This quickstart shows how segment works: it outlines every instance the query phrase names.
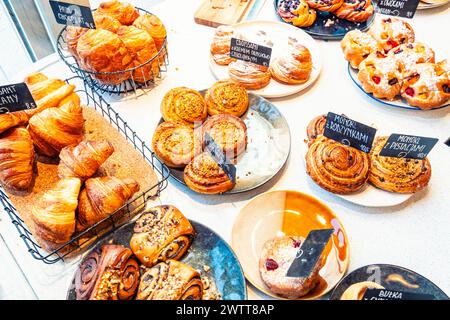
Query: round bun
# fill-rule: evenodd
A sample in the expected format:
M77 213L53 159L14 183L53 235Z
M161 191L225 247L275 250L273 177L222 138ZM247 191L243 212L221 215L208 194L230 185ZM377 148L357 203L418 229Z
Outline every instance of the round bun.
M242 86L237 83L227 80L223 80L218 82L217 82L206 92L205 97L209 115L228 114L238 117L242 116L247 110L249 106L249 100L247 90Z
M201 124L207 118L207 110L206 103L202 95L195 90L184 87L176 87L167 92L162 101L161 106L161 112L165 121L168 121L192 126Z

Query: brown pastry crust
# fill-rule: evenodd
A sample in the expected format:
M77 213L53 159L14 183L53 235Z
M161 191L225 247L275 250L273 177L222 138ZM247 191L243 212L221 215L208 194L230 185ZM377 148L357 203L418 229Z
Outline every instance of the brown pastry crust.
M172 259L177 260L181 259L188 249L194 236L194 230L188 219L174 206L166 205L158 206L145 210L136 222L133 235L130 241L130 247L139 260L147 267L152 267L158 263Z
M334 12L335 11L340 7L341 7L344 1L345 0L306 0L306 1L310 7L316 9L320 11Z
M103 14L112 17L117 20L123 25L131 25L139 17L139 13L137 9L130 3L122 2L114 0L115 1L107 1L100 3L100 4L97 10L97 14Z
M326 115L319 115L310 121L307 127L307 135L308 139L310 142L315 139L320 135L323 135L326 122Z
M401 158L387 157L380 156L379 154L387 141L388 137L384 136L385 137L377 137L374 142L370 155L371 164L369 178L369 182L379 188L388 191L398 193L413 193L425 188L428 184L431 177L431 166L428 159L421 160Z
M242 116L248 110L249 104L248 92L243 86L229 80L224 80L217 82L212 87L211 86L205 94L205 99L207 106L209 115L228 114L238 117Z
M198 126L207 118L207 108L206 103L202 95L195 90L184 87L176 87L167 92L162 101L161 106L161 112L165 121L193 126Z
M357 191L363 187L369 178L370 163L368 154L351 147L346 146L340 143L322 136L320 136L314 140L310 146L306 156L306 160L307 172L313 180L322 188L333 193L342 194L349 194Z
M218 146L222 148L228 159L234 159L246 150L247 142L247 128L244 122L238 117L226 114L219 114L208 118L204 123L202 127L202 137L203 139L202 144L205 149L206 138L205 135L208 134Z
M143 14L138 18L134 21L133 25L138 28L147 31L154 40L158 50L161 50L162 46L163 46L167 36L167 32L165 27L161 20L157 16L150 14Z
M230 56L230 47L231 39L234 33L234 29L230 26L223 25L216 28L215 34L210 47L210 51L215 62L219 65L227 65L233 60Z
M270 65L270 72L274 79L285 84L298 84L305 83L310 77L313 65L311 55L307 48L297 43L291 43L289 52L285 55L275 58Z
M354 22L363 22L368 20L374 13L374 8L370 0L344 0L343 4L333 13L339 18Z
M195 133L193 128L190 126L183 125L170 122L162 122L157 128L154 133L152 141L152 148L160 160L161 160L167 165L174 168L183 168L202 150L200 137Z
M373 38L369 34L362 32L358 29L354 29L346 33L340 44L346 60L350 62L351 66L355 69L359 69L359 64L371 54L378 51L382 52L382 46Z
M271 75L267 67L262 66L252 63L240 60L236 60L231 62L228 66L228 72L231 80L237 82L245 88L251 90L255 90L260 89L265 87L270 83Z
M399 19L394 17L390 17L384 18L378 17L368 31L368 34L372 36L376 41L382 45L383 49L387 52L393 48L405 43L413 43L415 39L414 31L410 25L404 20Z
M213 159L208 152L203 152L192 160L186 167L184 171L184 180L188 187L194 191L204 194L218 194L226 192L232 189L235 185L226 174Z

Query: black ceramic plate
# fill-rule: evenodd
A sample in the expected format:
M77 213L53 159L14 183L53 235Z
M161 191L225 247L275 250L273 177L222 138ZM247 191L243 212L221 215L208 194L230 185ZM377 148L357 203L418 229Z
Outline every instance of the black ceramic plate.
M247 296L245 279L239 262L233 251L225 241L216 233L207 227L197 222L190 220L196 233L193 243L186 254L181 261L191 266L200 272L203 276L207 276L210 280L214 282L223 300L245 300ZM129 243L133 233L134 222L130 222L112 233L101 241L92 249L87 254L96 248L108 243L120 244L129 247ZM73 279L69 288L67 295L67 300L75 300L75 279ZM206 273L202 267L209 266L210 270Z
M350 273L343 279L338 284L331 295L330 300L339 300L342 295L348 287L356 283L367 281L375 282L390 290L430 295L434 296L434 300L448 300L449 298L442 290L429 280L419 274L405 268L393 265L385 264L373 264L355 270Z
M351 22L346 20L337 18L333 13L322 11L316 10L317 16L316 20L313 25L309 27L300 28L309 34L313 37L317 39L328 40L339 40L343 38L347 32L354 29L358 29L362 31L366 31L370 26L372 24L376 14L375 12L367 21L358 23ZM281 18L278 13L278 3L282 0L274 0L274 5L276 14L279 19L284 22ZM372 4L375 6L375 3Z

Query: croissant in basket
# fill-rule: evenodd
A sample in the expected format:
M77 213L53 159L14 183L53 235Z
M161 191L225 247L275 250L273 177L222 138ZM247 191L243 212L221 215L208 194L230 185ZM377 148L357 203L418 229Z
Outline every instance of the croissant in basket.
M101 177L88 179L85 183L85 189L82 190L79 196L78 217L77 230L81 231L91 226L107 217L123 206L139 189L139 184L133 179L129 178L125 179L121 179L114 177L107 176L105 177Z
M130 25L139 17L139 13L137 9L131 4L118 1L107 1L101 3L98 8L96 12L99 14L107 15L116 19L123 25Z
M144 14L139 17L134 21L133 25L138 28L147 31L154 40L157 48L159 51L163 47L167 34L165 27L162 22L157 16L150 14Z

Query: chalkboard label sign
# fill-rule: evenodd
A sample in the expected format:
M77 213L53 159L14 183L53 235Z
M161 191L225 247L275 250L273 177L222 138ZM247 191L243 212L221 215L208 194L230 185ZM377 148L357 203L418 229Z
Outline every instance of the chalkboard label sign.
M378 0L376 8L378 12L386 15L402 17L407 18L413 18L420 0Z
M230 56L236 59L254 63L262 66L269 67L272 52L272 48L261 45L244 40L233 38L231 40Z
M25 83L17 83L8 85L0 86L0 114L9 113L23 110L32 109L37 107L35 102L28 87Z
M294 260L288 270L286 276L291 277L301 278L308 277L311 273L316 265L319 259L329 240L334 231L333 229L323 229L319 230L314 230L310 231L307 237L300 247L298 251Z
M324 136L339 142L345 145L355 148L364 152L369 153L372 147L373 142L377 130L374 128L355 121L344 116L329 112L327 116L324 133Z
M59 1L50 0L50 4L53 12L56 19L57 23L64 25L81 27L86 28L95 29L95 24L93 16L90 5L88 0L84 0L72 1L72 3Z
M213 159L225 173L231 181L232 183L236 183L236 168L233 164L229 162L224 152L221 147L219 147L207 132L205 135L205 145L206 151L210 154Z
M417 293L398 291L393 290L383 289L368 288L365 292L363 296L362 300L434 300L434 296L429 294Z
M415 136L400 134L391 134L380 153L379 154L380 156L391 157L403 158L416 159L424 159L428 154L434 146L437 143L438 139L434 138Z

